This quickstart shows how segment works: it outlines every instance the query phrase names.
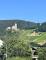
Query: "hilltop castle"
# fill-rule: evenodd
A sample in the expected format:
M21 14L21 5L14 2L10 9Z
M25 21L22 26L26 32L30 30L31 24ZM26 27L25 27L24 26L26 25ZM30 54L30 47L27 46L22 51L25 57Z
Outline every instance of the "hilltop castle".
M10 27L10 26L5 29L7 30L12 30L16 31L17 29L17 24L15 23L14 25Z

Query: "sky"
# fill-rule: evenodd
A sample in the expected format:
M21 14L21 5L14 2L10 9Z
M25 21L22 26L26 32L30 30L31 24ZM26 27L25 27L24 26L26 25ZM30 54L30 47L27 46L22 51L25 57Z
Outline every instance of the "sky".
M45 22L46 22L46 0L0 0L0 20L4 19L8 20L6 19L20 19L29 21L38 22L42 22L40 23Z

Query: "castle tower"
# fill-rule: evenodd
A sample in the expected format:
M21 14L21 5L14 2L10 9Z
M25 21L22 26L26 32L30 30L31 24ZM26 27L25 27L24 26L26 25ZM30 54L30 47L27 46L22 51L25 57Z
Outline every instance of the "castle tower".
M15 22L15 28L17 31L17 24Z
M12 30L17 30L17 24L16 23L12 26Z

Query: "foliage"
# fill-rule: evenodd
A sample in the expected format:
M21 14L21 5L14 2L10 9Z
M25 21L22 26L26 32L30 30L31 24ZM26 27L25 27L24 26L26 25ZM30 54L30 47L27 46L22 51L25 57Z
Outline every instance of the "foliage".
M37 59L42 60L46 60L46 48L44 47L42 47L38 49L38 54L39 58Z
M12 20L12 21L10 21L8 20L8 21L2 21L0 22L0 27L1 27L1 29L0 29L0 37L6 44L7 45L7 54L8 54L8 57L16 57L16 56L19 56L19 58L18 57L17 58L15 58L17 60L18 59L19 60L20 59L21 60L25 59L26 60L25 58L20 58L20 57L26 57L26 58L29 56L31 57L31 46L33 46L33 47L35 46L37 47L40 46L38 43L42 43L43 44L44 41L46 41L46 32L45 31L46 31L46 22L45 23L41 23L41 26L40 23L33 23L33 22L22 21L20 20L20 21L19 20L18 21L16 20L16 21L15 20L14 21ZM39 60L41 60L41 56L43 60L46 60L46 57L45 57L46 56L46 51L45 51L46 49L45 48L40 48L40 49L38 49ZM15 22L18 24L19 31L15 31L15 32L7 31L5 30L6 27L14 25ZM36 30L36 33L38 33L39 36L31 36L32 33L32 34L34 29ZM4 52L6 51L5 48L1 50ZM46 47L46 42L44 45ZM31 42L33 42L32 44ZM4 28L2 29L2 28ZM43 45L42 45L43 46ZM6 47L6 46L5 47ZM3 48L3 47L2 47ZM13 58L14 59L14 58ZM29 60L29 59L28 60Z
M5 29L10 26L10 27L14 25L16 22L18 27L18 28L23 29L27 29L34 28L35 25L36 27L36 23L27 21L22 20L18 20L14 19L16 20L0 20L0 29Z
M15 56L17 57L8 58L7 60L31 60L31 57L21 57L17 56L19 57Z

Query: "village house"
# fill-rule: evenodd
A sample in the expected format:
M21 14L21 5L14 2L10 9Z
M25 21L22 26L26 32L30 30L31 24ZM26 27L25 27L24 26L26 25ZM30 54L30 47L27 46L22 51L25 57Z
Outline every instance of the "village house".
M8 30L17 31L18 30L16 22L14 25L10 27L10 26L6 28L7 32Z
M15 23L16 24L12 26L12 30L17 30L17 24Z

